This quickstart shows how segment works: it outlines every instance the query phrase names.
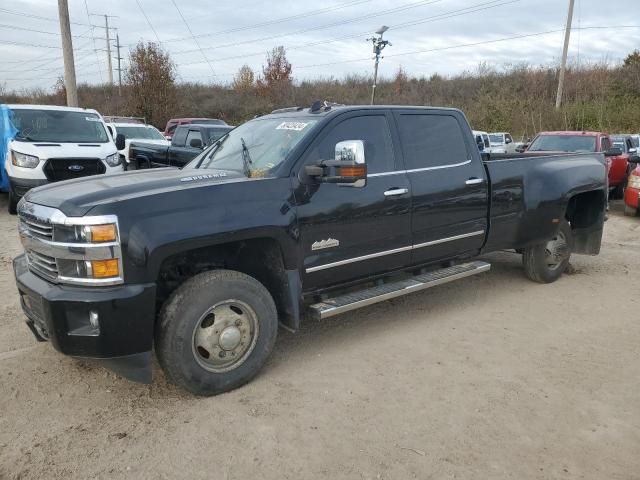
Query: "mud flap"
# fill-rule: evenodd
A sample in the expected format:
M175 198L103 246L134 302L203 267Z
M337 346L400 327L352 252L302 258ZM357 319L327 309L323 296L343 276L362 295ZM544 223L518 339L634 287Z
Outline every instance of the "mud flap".
M152 383L152 351L132 355L105 359L101 359L100 362L115 373L129 380L140 383L147 384Z

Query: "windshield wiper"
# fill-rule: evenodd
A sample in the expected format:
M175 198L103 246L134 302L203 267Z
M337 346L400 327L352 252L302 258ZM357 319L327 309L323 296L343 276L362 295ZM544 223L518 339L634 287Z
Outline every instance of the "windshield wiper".
M249 178L251 177L251 168L252 162L248 147L246 145L245 140L241 137L240 139L242 147L242 152L243 168L245 176Z
M194 168L199 169L202 164L206 158L211 158L213 155L223 143L227 140L228 136L229 135L224 136L213 143L211 151L207 155L203 155L199 162L198 163Z
M20 133L17 133L15 137L16 138L23 140L25 140L31 142L35 141L36 140L27 135L24 135Z

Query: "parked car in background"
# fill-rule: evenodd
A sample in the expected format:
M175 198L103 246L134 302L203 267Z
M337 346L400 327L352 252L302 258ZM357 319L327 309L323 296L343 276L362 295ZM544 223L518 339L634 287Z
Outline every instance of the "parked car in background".
M637 216L640 211L640 156L634 153L629 156L629 162L633 167L628 177L628 182L624 194L624 214L628 216Z
M491 153L514 153L516 146L513 141L511 134L507 132L497 132L493 133L489 133L489 137L491 149Z
M482 152L490 153L490 142L488 133L483 131L479 131L473 130L472 132L479 149Z
M532 141L526 151L531 152L560 153L570 152L581 153L601 152L605 154L608 173L609 190L614 198L622 198L628 171L628 154L623 154L622 150L613 146L610 136L604 132L556 131L540 132Z
M31 191L20 206L20 233L27 252L13 260L16 281L30 329L38 340L49 339L53 347L67 355L100 358L125 377L150 382L153 349L169 381L197 395L211 395L237 388L255 377L273 350L280 324L295 331L305 311L318 320L489 270L491 264L474 258L481 254L506 249L521 250L525 274L535 282L550 283L562 276L573 254L598 254L601 246L607 189L602 154L538 156L523 155L483 161L463 112L453 109L401 106L327 106L317 102L310 108L285 108L240 125L182 169L130 172L106 180L85 180ZM54 245L38 238L38 225L49 225L57 236L78 225L109 242L109 247L99 245L91 235L71 240L74 247ZM70 273L40 269L26 259L43 254Z
M175 129L180 125L192 124L211 125L228 125L225 121L219 119L203 118L197 118L180 118L170 119L167 123L165 129L163 133L166 139L171 140L173 136Z
M205 125L195 124L185 124L177 127L170 145L160 145L148 142L132 142L129 146L128 161L136 168L148 168L174 166L181 167L185 165L200 153L204 148L227 134L234 127L226 125L209 124ZM117 139L116 146L121 146Z
M88 109L53 106L27 105L8 105L11 122L16 130L15 136L7 145L4 167L8 175L10 186L8 208L10 213L15 214L18 201L32 188L53 182L100 174L110 174L123 171L123 166L115 146L98 111Z
M129 163L129 147L132 141L168 147L170 143L159 130L152 126L138 123L111 123L106 125L115 142L115 140L118 134L123 134L125 139L125 145L123 149L119 149L118 152L125 168L127 168Z

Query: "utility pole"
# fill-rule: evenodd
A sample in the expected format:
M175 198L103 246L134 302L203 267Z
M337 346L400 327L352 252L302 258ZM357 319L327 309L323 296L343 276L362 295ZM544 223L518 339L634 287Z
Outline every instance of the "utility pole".
M121 96L122 94L122 77L121 73L122 71L121 66L121 62L122 58L120 54L120 50L121 46L119 40L119 34L116 34L116 41L117 57L118 85L118 95Z
M78 100L76 80L75 70L73 49L67 0L58 0L59 19L62 41L64 68L64 80L67 99L67 106L72 107L78 107Z
M105 20L106 40L107 50L108 80L110 85L113 86L113 76L112 61L111 52L110 33L108 21L109 16L105 14L104 16Z
M374 77L373 80L371 100L371 105L373 105L375 101L375 94L377 83L377 79L378 69L381 52L387 45L391 46L390 42L382 39L383 34L387 31L389 27L382 25L375 33L379 35L378 37L372 37L366 40L372 42L373 46L373 51L375 55Z
M565 74L567 57L570 37L572 20L574 7L574 0L569 0L569 7L566 25L563 49L559 76L559 80L555 106L557 111L559 110L562 102L563 89L564 85Z

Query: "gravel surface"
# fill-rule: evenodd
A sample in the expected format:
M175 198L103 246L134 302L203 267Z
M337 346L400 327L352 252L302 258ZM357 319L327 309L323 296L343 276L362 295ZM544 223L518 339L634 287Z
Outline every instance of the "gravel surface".
M316 323L308 320L297 335L281 330L274 354L258 378L241 389L214 398L194 398L168 384L156 364L153 385L132 384L92 362L74 360L58 354L48 344L36 343L22 320L10 262L20 251L15 218L6 213L6 195L0 195L0 479L110 479L133 478L174 479L285 479L328 478L367 479L535 479L640 479L640 219L623 218L620 203L613 203L600 257L574 256L571 273L552 285L537 285L524 278L519 254L499 253L485 257L494 265L491 272Z

